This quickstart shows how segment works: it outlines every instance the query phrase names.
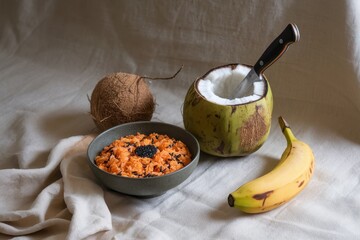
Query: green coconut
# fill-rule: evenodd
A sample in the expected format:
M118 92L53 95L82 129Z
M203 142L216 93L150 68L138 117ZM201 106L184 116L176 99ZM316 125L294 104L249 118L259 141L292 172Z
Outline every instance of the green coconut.
M265 76L262 76L262 81L263 87L255 97L244 98L239 101L228 99L229 93L242 80L246 73L240 74L237 70L240 68L250 70L250 67L239 64L229 64L212 69L203 76L197 79L190 87L186 95L183 106L183 120L185 128L195 136L198 140L202 151L212 155L224 157L239 156L245 156L254 152L260 148L266 140L270 131L273 106L273 97L269 83ZM200 91L198 86L211 75L216 84L212 88L206 90L224 100L220 103L215 101L204 95L204 90Z

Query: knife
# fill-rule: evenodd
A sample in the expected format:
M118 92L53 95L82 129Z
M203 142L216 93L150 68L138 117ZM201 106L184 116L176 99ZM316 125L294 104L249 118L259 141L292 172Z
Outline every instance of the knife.
M271 43L245 77L235 89L229 99L239 98L247 96L252 95L253 91L252 87L254 83L258 81L262 81L262 73L272 64L276 61L284 54L287 49L289 45L300 40L300 33L298 28L294 23L290 23L276 39Z

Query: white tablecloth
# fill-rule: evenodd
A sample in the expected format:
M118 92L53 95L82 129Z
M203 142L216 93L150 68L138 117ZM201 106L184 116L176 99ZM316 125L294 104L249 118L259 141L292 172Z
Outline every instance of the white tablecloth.
M360 2L356 0L332 1L313 0L193 1L139 0L131 1L10 1L0 0L0 221L0 238L41 239L259 239L360 239ZM155 77L171 76L183 64L183 69L175 79L149 82L156 101L156 109L152 120L183 126L181 109L186 92L193 81L213 67L233 62L254 64L264 49L290 21L296 23L301 31L301 41L293 44L283 57L266 71L274 96L274 109L271 133L263 147L250 156L241 158L218 158L203 154L195 171L184 183L162 195L154 198L137 198L110 191L97 182L87 166L85 153L88 144L97 132L89 113L88 97L99 80L107 74L120 71ZM226 196L240 185L269 171L275 166L286 144L277 123L279 114L286 118L296 135L312 147L316 158L316 166L313 178L303 192L286 205L264 214L248 215L228 206Z

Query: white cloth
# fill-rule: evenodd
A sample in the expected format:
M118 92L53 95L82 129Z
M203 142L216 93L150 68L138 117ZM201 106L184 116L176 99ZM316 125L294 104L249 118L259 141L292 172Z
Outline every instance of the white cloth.
M171 1L161 0L139 1L0 1L0 171L0 238L39 239L307 239L360 239L360 52L360 2L356 0L332 1L259 0L199 1ZM181 65L185 67L174 80L152 80L150 86L157 103L153 120L183 126L181 109L186 92L192 82L213 67L234 62L253 64L267 46L290 21L299 25L301 36L300 42L291 45L286 54L266 71L274 96L273 124L268 141L255 153L245 158L217 158L203 154L195 171L184 183L156 198L139 198L127 196L106 189L95 179L86 163L86 148L96 130L89 113L89 96L97 82L106 74L119 71L154 77L170 77ZM315 173L311 181L301 194L284 206L264 214L247 215L227 206L227 196L240 185L269 171L275 166L286 144L277 124L279 114L288 121L297 137L308 143L313 149L316 159Z
M103 197L103 191L94 181L90 171L87 167L86 160L86 149L92 137L72 137L61 141L50 153L48 160L44 166L30 169L14 169L0 170L0 178L2 182L0 200L2 204L0 232L11 235L20 235L36 233L41 230L49 228L55 229L55 233L59 237L71 239L82 239L100 231L111 230L111 215ZM58 179L61 171L62 178ZM42 238L46 236L39 234Z

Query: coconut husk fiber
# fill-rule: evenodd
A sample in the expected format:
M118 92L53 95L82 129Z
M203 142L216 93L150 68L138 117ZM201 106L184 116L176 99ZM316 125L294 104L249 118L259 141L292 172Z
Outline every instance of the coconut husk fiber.
M99 81L93 90L90 101L91 109L91 114L97 127L102 131L103 131L117 125L129 122L142 121L147 121L151 119L155 108L155 103L154 98L150 90L148 85L143 78L137 75L119 72L117 73L109 74Z

